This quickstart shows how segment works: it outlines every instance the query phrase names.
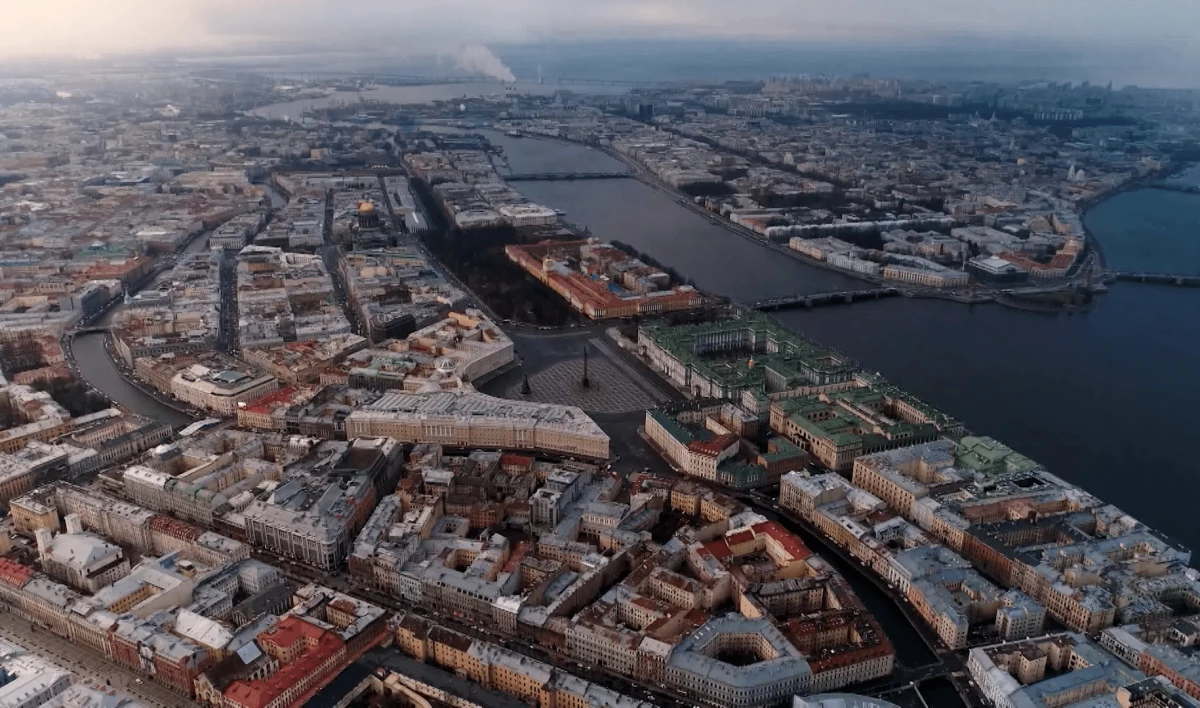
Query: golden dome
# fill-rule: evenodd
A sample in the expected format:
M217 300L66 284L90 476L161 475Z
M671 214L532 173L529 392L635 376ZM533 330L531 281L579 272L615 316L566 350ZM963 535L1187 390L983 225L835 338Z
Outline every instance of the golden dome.
M370 202L361 202L358 209L360 213L373 212L375 208L374 204Z

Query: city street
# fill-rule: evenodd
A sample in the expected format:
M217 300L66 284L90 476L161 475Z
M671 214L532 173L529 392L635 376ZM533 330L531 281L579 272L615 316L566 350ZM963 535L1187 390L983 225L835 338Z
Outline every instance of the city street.
M572 659L547 650L540 645L529 643L490 629L484 624L429 611L365 585L358 579L342 571L331 573L287 559L256 548L251 555L279 568L284 575L301 585L313 582L359 597L391 611L411 613L477 639L499 645L624 694L662 706L688 708L695 703L681 695L662 689L654 690L647 686L632 682L626 677L600 667L584 666Z
M228 353L235 353L238 349L238 324L239 320L237 299L236 276L236 257L234 253L229 251L223 251L221 255L220 270L220 287L221 291L220 306L220 317L218 349Z
M360 13L335 5L273 16L250 6L147 14L139 3L13 3L0 100L0 386L6 595L0 598L0 637L57 668L11 656L0 671L0 708L42 704L44 679L65 677L146 708L420 705L516 708L526 704L708 708L791 705L797 698L895 708L1186 704L1200 682L1198 574L1190 565L1200 528L1188 522L1200 479L1191 473L1190 403L1200 397L1200 241L1200 92L1184 61L1129 61L1134 56L1200 60L1189 39L1200 9L1149 16L1136 4L1104 3L1069 22L1046 5L981 21L927 0L869 12L820 7L838 37L813 44L807 8L759 1L646 18L635 9L555 12L550 39L543 12L465 0L454 8L473 36L426 41L439 13L401 3ZM434 325L468 309L491 321ZM406 688L379 691L385 668Z
M75 644L54 634L48 629L30 629L33 625L6 607L0 606L0 636L22 646L67 670L78 677L98 687L111 687L141 701L147 706L158 708L183 708L199 704L163 686L153 683L150 679L115 664L88 648Z

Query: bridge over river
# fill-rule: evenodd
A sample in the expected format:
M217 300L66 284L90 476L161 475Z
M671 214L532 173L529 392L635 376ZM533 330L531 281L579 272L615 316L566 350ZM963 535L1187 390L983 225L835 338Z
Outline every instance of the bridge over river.
M510 182L533 181L564 181L587 180L618 179L625 179L632 178L631 173L620 171L606 171L604 172L556 172L534 173L517 173L504 176L505 180Z
M743 304L746 308L762 311L772 311L804 307L808 308L825 305L834 304L852 303L857 300L876 299L900 296L906 294L901 289L894 287L883 287L871 289L850 290L805 294L799 294L759 300Z
M1113 280L1135 282L1162 284L1186 287L1200 287L1200 275L1143 272L1123 271L1113 271L1108 273L1108 278Z

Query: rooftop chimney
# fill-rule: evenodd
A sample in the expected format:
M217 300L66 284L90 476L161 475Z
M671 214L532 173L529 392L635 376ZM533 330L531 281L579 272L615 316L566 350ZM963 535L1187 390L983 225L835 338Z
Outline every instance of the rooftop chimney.
M53 532L45 528L40 528L35 531L35 535L39 556L44 559L53 537Z

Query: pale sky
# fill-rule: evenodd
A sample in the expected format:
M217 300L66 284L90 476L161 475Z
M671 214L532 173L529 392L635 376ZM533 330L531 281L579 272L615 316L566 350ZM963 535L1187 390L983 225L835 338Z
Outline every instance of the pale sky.
M787 40L860 40L917 45L924 40L960 34L1075 44L1099 44L1174 50L1185 57L1200 57L1200 0L0 0L0 20L5 28L0 46L0 58L62 54L77 56L215 47L254 51L278 41L363 48L363 41L387 38L389 49L433 50L448 43L529 42L563 39L666 37L718 37Z

